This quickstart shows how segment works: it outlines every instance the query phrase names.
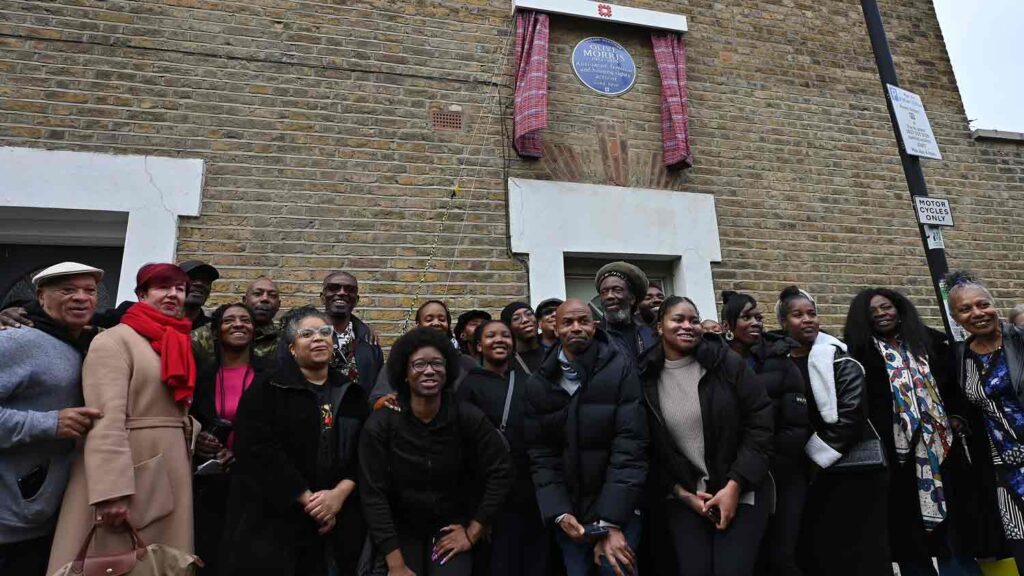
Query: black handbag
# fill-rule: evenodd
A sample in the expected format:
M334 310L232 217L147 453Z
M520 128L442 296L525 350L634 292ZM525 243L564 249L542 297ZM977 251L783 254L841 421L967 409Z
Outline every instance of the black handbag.
M827 470L839 472L865 472L875 470L883 470L888 466L884 448L879 435L869 419L864 431L864 437L856 444L841 458L831 466Z

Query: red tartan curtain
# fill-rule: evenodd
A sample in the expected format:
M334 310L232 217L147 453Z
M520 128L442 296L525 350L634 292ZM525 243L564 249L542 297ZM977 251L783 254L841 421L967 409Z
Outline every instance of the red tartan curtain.
M547 127L549 18L547 14L530 11L520 10L516 16L515 59L516 70L514 104L514 126L513 145L519 156L538 158L543 156L540 131Z
M686 168L691 167L693 158L689 142L688 126L689 122L688 92L686 81L686 65L685 44L681 34L653 32L651 36L656 60L661 79L661 111L663 142L663 162L667 169Z

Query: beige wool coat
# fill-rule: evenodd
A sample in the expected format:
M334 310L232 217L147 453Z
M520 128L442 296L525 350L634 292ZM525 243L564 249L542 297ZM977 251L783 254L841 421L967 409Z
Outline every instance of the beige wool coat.
M160 360L148 341L127 325L121 324L98 335L90 347L83 366L82 379L85 405L102 411L103 417L98 419L75 456L68 486L63 500L47 573L51 574L73 559L96 519L94 504L126 495L130 498L129 520L147 544L165 544L189 553L193 552L192 479L190 450L196 429L188 423L187 406L174 402L172 390L160 380ZM126 535L101 528L94 539L91 554L117 553L130 550L130 541Z

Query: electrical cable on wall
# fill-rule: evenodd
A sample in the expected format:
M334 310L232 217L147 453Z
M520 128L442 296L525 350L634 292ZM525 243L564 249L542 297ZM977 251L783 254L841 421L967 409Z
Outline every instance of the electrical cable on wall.
M459 172L451 189L429 252L427 260L418 280L412 303L407 311L403 327L403 332L407 331L418 302L423 295L423 286L439 250L441 237L444 231L456 199L462 191L461 184L464 177L469 159L483 160L485 149L484 140L477 144L479 152L475 157L469 155L484 123L483 119L489 110L503 115L500 104L502 86L499 81L504 74L504 66L515 34L514 29L515 21L513 16L504 44L500 50L497 70L492 77L493 92L491 102L482 105L470 137L470 142L466 147L466 152L460 159ZM465 195L461 221L456 235L453 254L450 259L448 275L441 293L442 297L447 296L454 271L453 267L465 233L465 226L468 219L469 206L474 190L470 189ZM503 160L503 171L507 172L508 160Z

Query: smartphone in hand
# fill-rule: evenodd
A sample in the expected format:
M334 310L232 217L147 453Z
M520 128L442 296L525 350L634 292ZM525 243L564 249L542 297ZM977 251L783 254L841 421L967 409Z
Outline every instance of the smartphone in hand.
M721 511L716 507L710 507L707 512L707 516L717 527L721 522Z
M609 527L601 525L597 523L594 523L584 526L584 538L588 540L596 540L606 536L609 534Z

